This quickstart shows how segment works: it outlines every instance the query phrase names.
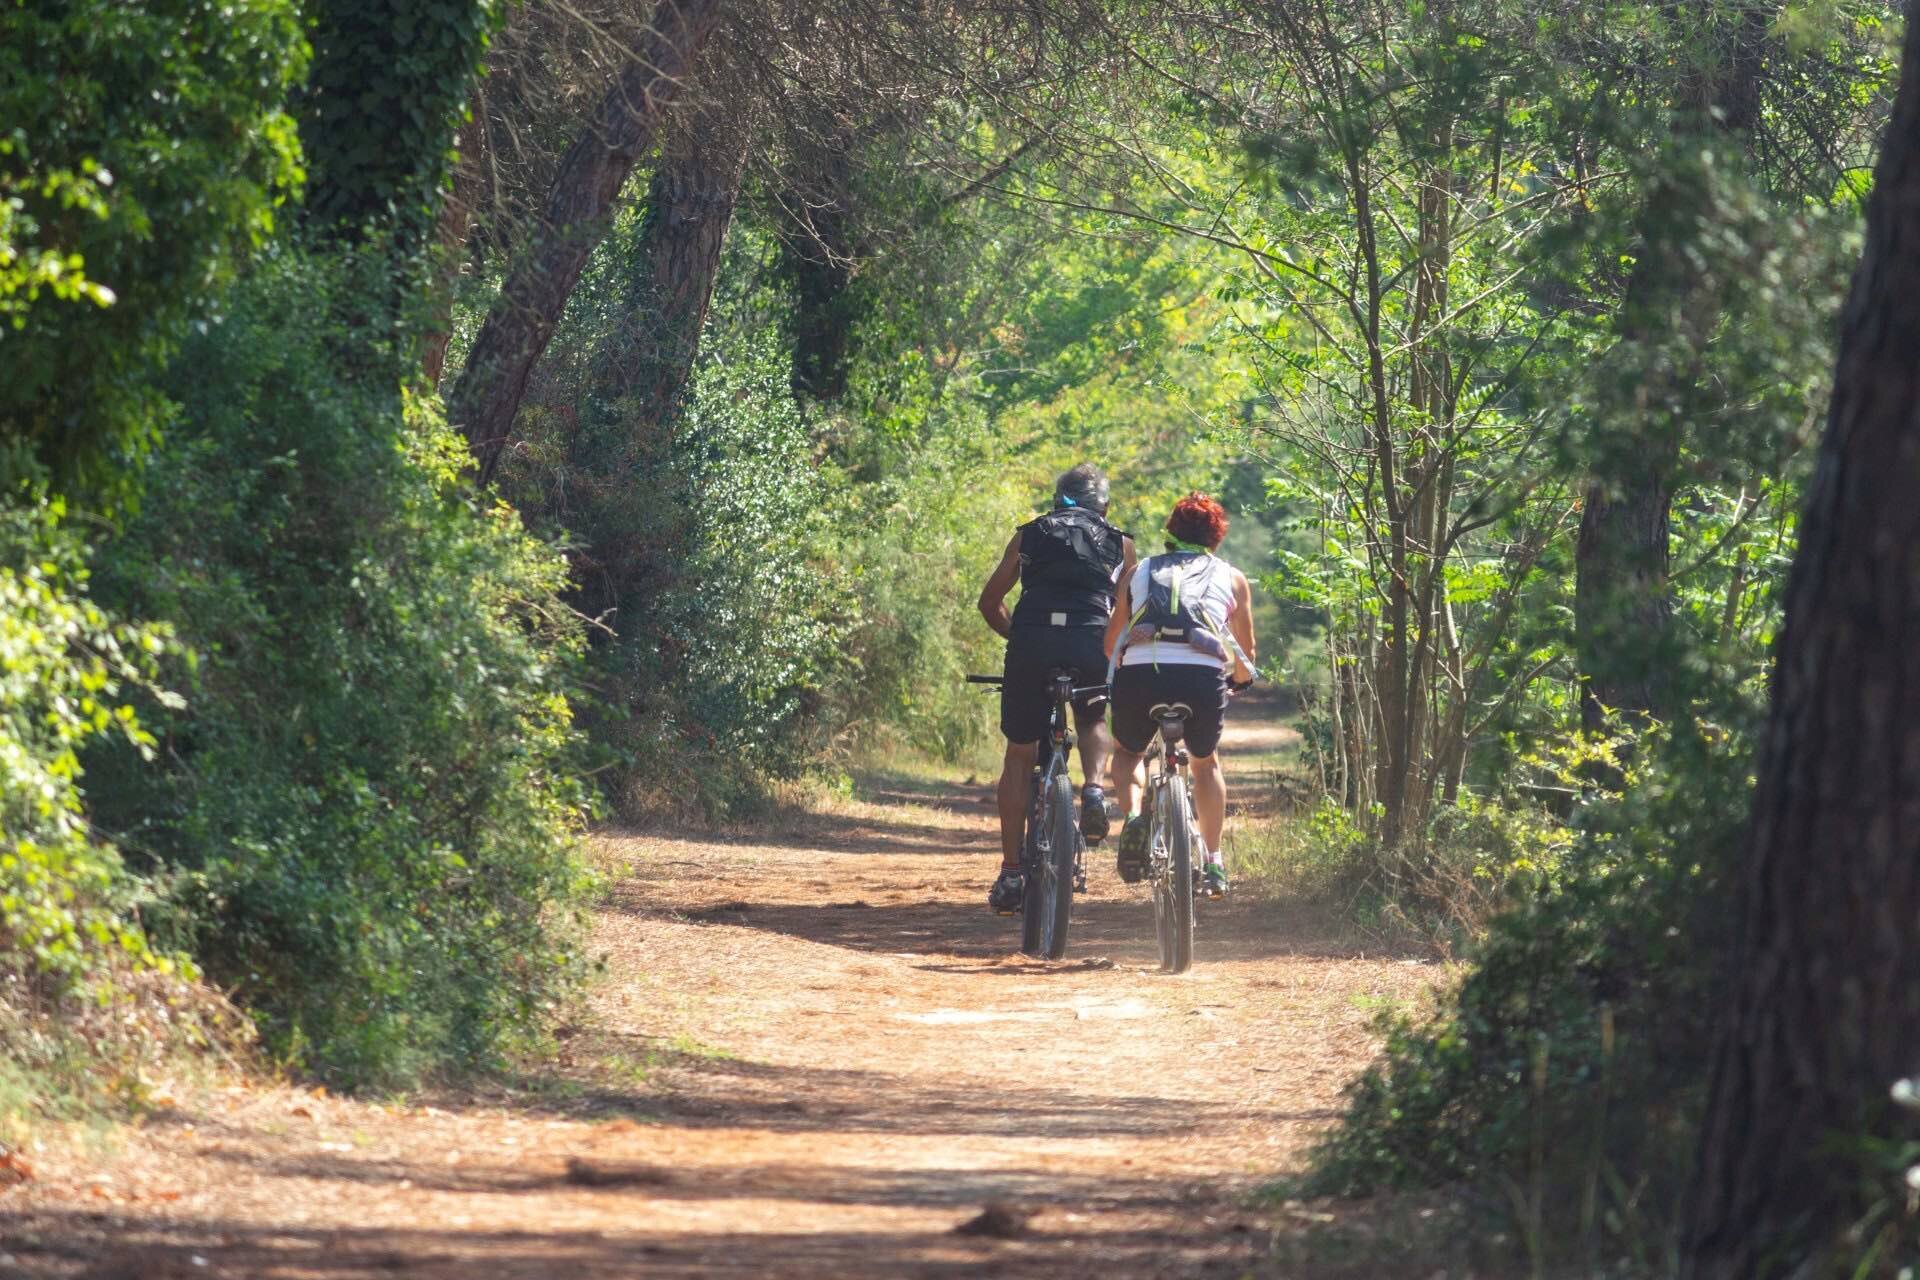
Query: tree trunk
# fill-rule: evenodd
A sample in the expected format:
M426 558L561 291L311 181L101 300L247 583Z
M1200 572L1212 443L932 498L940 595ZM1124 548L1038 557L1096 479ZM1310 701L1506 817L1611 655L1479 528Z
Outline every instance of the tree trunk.
M846 393L847 365L856 310L851 289L855 253L851 233L850 200L852 139L843 135L833 140L841 145L819 149L808 185L798 185L782 199L778 231L782 252L782 269L790 283L794 305L792 385L796 393L822 401L836 400Z
M1731 1010L1717 1053L1695 1187L1684 1229L1686 1273L1700 1280L1783 1276L1830 1245L1865 1206L1859 1140L1891 1137L1889 1086L1920 1071L1920 507L1920 141L1920 24L1908 25L1902 80L1869 205L1866 246L1846 310L1831 408L1788 589L1769 723L1742 868L1741 936L1735 948Z
M1589 733L1603 730L1608 710L1662 718L1672 712L1672 603L1668 577L1672 479L1680 461L1681 383L1690 374L1660 357L1635 389L1631 436L1606 449L1584 496L1576 556L1576 649L1583 681L1582 722ZM1695 353L1705 350L1719 307L1703 297L1692 255L1685 251L1694 231L1702 174L1669 172L1655 183L1641 218L1643 247L1622 303L1621 346L1640 349L1677 332L1689 336ZM1693 0L1707 28L1701 60L1680 87L1675 106L1676 158L1729 141L1741 146L1758 120L1761 53L1776 3L1739 5L1724 37L1710 31L1721 0Z
M1619 711L1662 717L1669 707L1666 676L1671 620L1668 568L1671 491L1668 478L1678 453L1671 438L1648 442L1654 460L1624 476L1617 492L1598 480L1590 483L1585 494L1576 548L1575 606L1577 650L1583 676L1582 723L1588 733L1602 732L1608 712Z
M463 431L473 451L482 485L490 482L535 362L545 349L589 257L604 235L616 197L637 164L653 144L666 112L721 17L726 0L660 0L639 56L626 66L560 164L531 245L509 275L482 328L449 404L449 418Z
M435 238L437 258L432 286L432 324L422 342L422 369L431 387L439 387L451 334L451 320L454 298L462 270L473 211L480 197L480 154L486 145L485 121L477 114L456 135L458 155L451 188L439 212Z
M596 398L616 411L630 433L651 435L670 423L692 372L741 183L745 154L744 141L718 121L712 129L700 121L669 151L651 180L645 226L620 327L600 352L595 380Z
M637 476L653 477L657 485L670 473L675 421L695 363L744 169L744 137L729 121L702 114L674 139L651 179L646 215L632 252L618 325L595 350L584 430L575 434L567 461L573 488L608 495L630 492ZM682 506L656 491L640 511L613 502L603 518L586 521L587 542L575 554L576 606L589 616L612 615L616 630L645 625L645 613L624 606L668 587L677 562L670 549L685 547L694 535Z

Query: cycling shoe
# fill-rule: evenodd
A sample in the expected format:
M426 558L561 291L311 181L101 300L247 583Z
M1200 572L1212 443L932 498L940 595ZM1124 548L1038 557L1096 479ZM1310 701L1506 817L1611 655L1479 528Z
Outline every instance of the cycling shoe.
M1097 844L1105 838L1109 831L1109 821L1104 793L1099 786L1088 786L1081 789L1080 831L1088 844Z
M1138 883L1147 875L1149 868L1149 819L1144 813L1131 818L1123 825L1118 841L1116 866L1121 879L1128 884Z
M989 905L991 910L1000 915L1013 915L1021 912L1024 899L1024 874L1020 869L1003 867L989 894Z

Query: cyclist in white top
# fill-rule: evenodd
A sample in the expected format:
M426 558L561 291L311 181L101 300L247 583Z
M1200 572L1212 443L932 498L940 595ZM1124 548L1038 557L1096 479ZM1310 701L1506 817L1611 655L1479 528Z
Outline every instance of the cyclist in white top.
M1216 898L1226 892L1226 876L1220 851L1226 808L1226 786L1217 753L1230 688L1252 681L1256 651L1249 584L1244 574L1216 555L1229 525L1226 511L1210 496L1194 493L1178 502L1166 524L1167 553L1146 560L1122 580L1107 635L1114 666L1110 703L1115 747L1111 772L1118 809L1129 816L1118 843L1118 871L1129 884L1143 878L1147 868L1147 822L1137 809L1136 770L1157 729L1150 710L1158 704L1184 703L1191 708L1184 732L1192 768L1196 816L1205 847L1202 870L1204 890Z

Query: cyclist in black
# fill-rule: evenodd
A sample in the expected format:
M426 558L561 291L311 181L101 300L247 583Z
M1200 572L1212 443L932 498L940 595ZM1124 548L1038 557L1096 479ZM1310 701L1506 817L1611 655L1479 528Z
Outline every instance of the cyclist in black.
M1093 464L1080 464L1056 481L1053 510L1018 529L979 596L979 609L989 626L1008 640L1001 697L1001 728L1007 742L997 794L1002 843L1002 866L988 898L991 909L1005 915L1019 912L1025 892L1020 857L1033 770L1050 713L1046 682L1051 671L1059 667L1075 672L1076 683L1095 684L1105 679L1106 637L1117 582L1133 571L1135 560L1132 538L1106 520L1110 484ZM1105 696L1091 696L1075 702L1075 714L1083 773L1080 830L1090 844L1102 840L1109 830L1102 780L1111 751L1111 737L1103 721ZM1017 581L1022 593L1010 615L1004 603Z

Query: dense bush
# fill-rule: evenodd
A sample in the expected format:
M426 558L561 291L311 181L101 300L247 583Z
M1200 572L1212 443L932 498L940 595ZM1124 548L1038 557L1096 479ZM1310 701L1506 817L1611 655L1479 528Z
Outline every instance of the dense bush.
M112 621L90 598L84 548L67 526L60 502L27 492L0 514L0 1141L53 1113L139 1098L147 1064L177 1048L223 1032L224 1008L191 986L192 964L152 948L139 920L147 888L87 820L79 752L87 744L116 739L137 755L149 754L154 743L128 701L138 689L160 698L151 682L172 641L164 628L130 626Z
M1722 728L1643 741L1622 794L1594 794L1574 814L1570 846L1552 867L1516 879L1517 893L1470 950L1464 979L1430 1014L1390 1016L1383 1058L1351 1087L1346 1117L1318 1151L1311 1185L1322 1191L1354 1193L1390 1186L1468 1183L1555 1238L1593 1244L1605 1231L1612 1257L1655 1245L1669 1221L1676 1179L1684 1175L1710 1047L1716 973L1710 961L1724 945L1729 924L1714 912L1715 888L1740 831L1750 795L1747 755Z
M124 962L170 968L170 962L152 953L133 913L137 885L126 873L115 850L90 831L83 811L79 751L89 740L117 737L148 757L154 742L126 699L148 683L169 640L164 630L114 624L90 598L82 546L59 522L59 504L43 501L0 513L0 834L0 998L41 1000L102 995L101 976Z
M569 767L572 742L565 679L578 644L575 622L558 600L563 562L460 480L464 452L429 403L403 394L404 354L368 344L358 304L379 287L350 263L283 250L231 293L221 319L185 345L167 384L181 408L139 514L101 554L103 593L131 614L169 621L200 659L185 709L155 712L162 766L143 770L119 752L99 811L163 894L149 918L156 935L189 950L257 1016L270 1049L296 1064L345 1081L405 1078L441 1063L482 1061L533 1032L579 966L565 915L582 885L574 848L583 797Z
M647 474L635 477L629 500L652 506L660 538L641 552L650 562L654 590L632 598L600 663L619 692L622 720L608 730L630 765L627 800L651 804L693 782L702 809L715 816L753 802L756 775L792 776L818 759L821 691L841 655L836 638L853 614L845 568L833 565L831 503L836 478L815 461L807 427L788 389L788 365L777 343L764 334L724 344L697 372L686 409Z
M791 775L818 758L821 689L841 658L837 634L853 612L831 510L841 489L839 474L817 456L807 420L789 390L789 366L776 329L763 322L760 296L722 298L682 403L667 425L635 420L630 404L602 402L594 369L622 355L608 337L620 314L622 253L645 225L638 216L621 225L581 286L503 467L501 486L532 526L566 542L571 568L569 602L592 619L587 730L609 765L599 775L611 800L627 814L660 811L717 818L753 804L766 776Z
M118 485L130 478L124 462L150 444L169 410L153 376L189 320L216 295L235 258L259 243L272 225L274 206L299 180L298 147L281 101L305 64L296 8L287 0L230 5L212 0L84 0L62 5L9 5L0 10L0 322L0 484L48 470L59 484Z

